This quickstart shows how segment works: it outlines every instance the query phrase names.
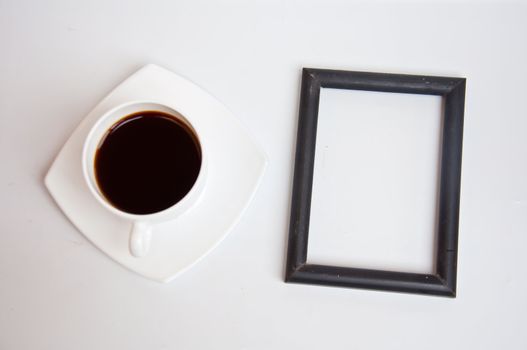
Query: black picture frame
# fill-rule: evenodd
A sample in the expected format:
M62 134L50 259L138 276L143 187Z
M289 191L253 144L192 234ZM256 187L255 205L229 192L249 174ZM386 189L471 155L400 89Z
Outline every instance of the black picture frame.
M466 78L409 75L303 68L302 77L293 186L285 281L287 282L401 292L452 297L456 295L457 259L463 127ZM439 212L435 258L435 274L424 274L310 264L306 263L307 257L310 214L313 179L320 91L321 87L326 88L416 94L438 95L443 97L443 118L439 199Z

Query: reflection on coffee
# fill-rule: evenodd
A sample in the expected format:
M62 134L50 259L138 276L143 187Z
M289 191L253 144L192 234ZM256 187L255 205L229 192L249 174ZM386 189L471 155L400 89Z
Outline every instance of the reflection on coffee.
M201 150L197 137L189 127L173 116L159 111L144 111L127 116L115 123L107 132L99 144L95 158L95 174L98 186L105 198L114 206L122 211L134 214L150 214L164 210L179 202L192 188L198 176L201 166Z

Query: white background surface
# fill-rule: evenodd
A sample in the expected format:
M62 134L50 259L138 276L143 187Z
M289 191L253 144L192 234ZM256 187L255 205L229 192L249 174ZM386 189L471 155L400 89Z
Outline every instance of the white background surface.
M434 251L439 173L442 100L441 96L342 90L322 88L320 96L319 115L317 131L315 163L308 246L308 263L425 273L434 273Z
M94 1L0 1L0 211L0 349L297 349L344 348L367 349L445 349L526 349L527 265L524 257L527 235L527 116L525 105L527 69L527 6L518 4L434 3L409 3L295 2L291 1L206 3L199 1L138 2ZM301 66L426 74L464 76L468 78L466 103L457 299L285 284L283 278ZM243 122L269 155L270 163L259 191L239 225L216 250L192 269L167 285L161 285L124 270L88 243L64 217L43 186L43 176L63 143L89 110L119 82L147 62L159 64L191 79L225 103Z

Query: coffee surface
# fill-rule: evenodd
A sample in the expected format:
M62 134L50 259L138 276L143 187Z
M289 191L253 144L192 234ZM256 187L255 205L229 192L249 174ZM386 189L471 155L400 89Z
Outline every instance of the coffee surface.
M179 202L190 190L197 179L201 166L201 151L198 140L192 130L176 118L168 114L157 111L146 111L127 116L116 123L109 129L101 141L97 150L95 158L95 173L98 186L107 200L118 209L133 214L149 214L164 210Z

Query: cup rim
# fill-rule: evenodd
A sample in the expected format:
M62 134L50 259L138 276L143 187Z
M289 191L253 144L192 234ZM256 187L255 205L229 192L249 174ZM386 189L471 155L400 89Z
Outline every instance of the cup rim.
M153 100L135 100L120 104L104 112L91 127L84 141L81 160L83 175L90 191L100 204L114 214L123 218L133 221L154 221L166 216L171 212L175 212L180 208L184 208L184 205L203 187L202 183L204 179L206 171L207 157L203 142L195 125L190 122L186 116L174 108L161 102ZM177 113L172 116L180 120L182 119L178 115L184 118L182 121L186 123L194 133L200 147L201 153L201 166L197 177L192 187L183 198L176 203L169 207L157 212L146 214L135 214L123 211L114 206L103 196L98 188L96 179L93 180L88 169L94 158L89 154L89 150L92 140L100 126L111 115L124 108L135 105L140 105L147 104L159 105ZM119 116L114 123L128 115ZM147 109L138 109L134 112L128 114L136 113ZM100 139L96 142L100 143Z

